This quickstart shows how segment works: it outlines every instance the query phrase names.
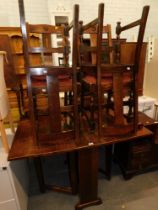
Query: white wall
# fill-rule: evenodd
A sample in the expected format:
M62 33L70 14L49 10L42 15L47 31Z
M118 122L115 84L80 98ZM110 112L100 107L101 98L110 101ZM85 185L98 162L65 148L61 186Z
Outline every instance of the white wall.
M17 0L0 0L0 26L15 26L19 25L19 16Z
M93 19L97 16L98 4L102 2L105 4L104 21L105 24L110 23L112 26L112 33L114 38L115 36L115 29L116 23L117 21L121 21L123 25L135 20L140 17L143 5L150 5L150 10L145 37L147 37L151 35L155 35L158 36L158 28L157 30L158 22L158 18L156 18L156 17L158 13L158 1L154 0L130 0L132 1L126 0L103 0L105 1L97 0L65 0L57 0L51 1L53 0L46 0L48 1L48 5L49 11L53 11L61 7L64 7L66 11L67 10L73 11L73 5L75 4L79 4L80 6L80 19L85 21L84 22L88 22ZM124 37L128 37L131 41L135 35L137 30L136 29L132 29L132 30L128 32L128 34L123 33Z
M155 42L154 53L154 54L151 61L150 62L146 64L146 70L144 86L144 94L152 97L157 99L158 102L158 38L153 42Z
M49 21L49 17L47 4L47 0L24 0L25 7L26 19L28 22L35 23L48 23ZM20 25L19 10L18 4L18 0L0 0L0 26L18 26Z
M29 22L34 23L32 24L37 23L49 23L49 17L47 4L47 0L24 0L25 7L26 17L26 21Z
M141 12L141 1L139 0L134 0L130 1L124 0L105 0L104 3L105 3L105 7L104 20L105 24L110 23L112 26L113 33L113 37L115 37L115 30L116 22L121 20L122 24L125 24L134 20L138 17L139 19ZM61 7L61 8L64 7L66 11L67 10L73 11L73 5L75 4L79 4L80 6L80 20L84 20L84 24L92 20L97 17L98 9L98 4L104 1L96 0L70 0L66 1L62 0L58 1L57 0L52 2L52 0L48 0L48 4L49 12L50 12ZM132 39L135 33L135 30L133 30L129 33L123 36L127 36Z
M40 0L24 0L25 7L26 13L26 21L33 23L51 23L50 16L50 12L54 11L58 9L63 8L72 12L74 3L80 5L80 19L85 21L85 23L93 19L97 16L98 4L101 2L105 3L105 7L104 20L105 24L108 23L112 24L113 36L115 38L115 27L117 21L121 20L122 24L123 25L135 19L140 17L141 12L143 5L147 4L151 6L145 35L147 37L151 35L158 36L158 20L157 16L158 12L158 1L154 0L106 0L103 1L99 0ZM19 26L19 17L18 4L18 0L0 0L0 26ZM136 30L131 30L128 34L124 34L124 37L129 37L131 40L135 34Z

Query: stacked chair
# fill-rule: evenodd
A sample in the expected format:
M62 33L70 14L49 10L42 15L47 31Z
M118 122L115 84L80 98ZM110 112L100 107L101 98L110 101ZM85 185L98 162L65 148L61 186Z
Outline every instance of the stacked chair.
M102 17L98 17L98 18L89 23L89 24L85 25L84 26L82 22L80 22L80 31L79 52L79 63L81 70L82 80L81 78L82 89L85 91L82 91L81 99L83 110L85 110L85 109L90 111L90 116L89 123L93 131L94 121L94 116L95 104L97 104L96 98L97 96L96 92L97 88L96 83L96 79L97 71L96 67L97 63L97 50L98 30L98 22L99 18L104 18ZM103 30L102 33L107 35L107 43L106 47L101 46L101 55L102 59L104 59L110 64L114 63L113 62L113 56L112 43L111 30L111 26L109 25L105 25L107 26L103 26ZM84 35L89 35L90 39L90 46L86 46L84 43ZM87 100L89 100L89 106L87 107L86 108ZM86 56L85 53L89 53L89 56ZM106 57L104 56L106 53ZM111 91L112 90L110 90L109 95ZM108 74L105 75L108 76ZM89 59L84 59L87 58Z
M98 110L97 117L98 115L97 127L98 125L98 135L101 137L106 136L121 135L125 135L131 132L136 132L138 123L138 92L137 88L139 67L139 63L145 27L149 8L144 6L142 17L138 20L126 26L122 27L119 24L116 29L118 43L122 43L119 41L120 37L120 33L125 30L138 26L139 28L139 32L137 41L136 46L134 61L132 64L121 63L121 51L118 55L119 50L117 49L117 52L112 54L113 49L111 43L111 38L112 37L108 36L108 50L104 51L110 59L105 64L102 58L103 48L102 46L103 34L105 27L103 27L103 15L100 11L100 17L98 18L102 21L97 22L97 19L88 24L84 26L81 26L80 31L83 33L89 29L89 34L91 33L95 34L95 40L92 41L93 44L87 48L87 49L92 55L91 63L81 63L81 71L84 72L82 78L83 83L85 87L89 90L89 94L91 94L91 101L93 101L92 107L89 109ZM128 115L126 117L123 108L123 107L129 105ZM80 49L86 52L86 46L80 45ZM128 99L128 103L124 101L125 95ZM113 54L117 54L118 58L113 58ZM82 52L80 52L80 58L82 58ZM110 31L106 30L109 36ZM118 49L122 46L117 45ZM104 97L106 93L106 99ZM84 95L83 97L82 97L84 102ZM94 40L94 34L93 37Z
M51 34L64 34L64 27L60 26L42 25L33 25L24 22L23 26L25 29L21 32L23 33L24 53L26 63L27 79L30 111L30 115L32 119L32 126L34 127L35 137L35 141L41 144L47 144L53 142L53 144L59 140L57 139L70 138L75 138L78 134L78 128L77 121L78 123L77 94L77 89L76 70L77 66L75 62L75 57L74 55L77 48L73 47L73 64L70 68L66 62L64 66L54 66L53 61L52 53L63 53L67 50L66 46L62 47L54 48L51 44ZM71 90L73 93L73 104L69 106L63 106L60 96L60 93L65 92L70 92ZM29 39L31 33L40 34L42 46L33 47L29 45L30 41ZM72 126L65 131L62 125L62 113L68 117L67 121L71 122L73 119ZM31 57L35 54L40 54L42 59L41 58L41 63L35 65L31 63ZM38 105L37 100L42 95L44 95L46 100L43 110L38 109ZM49 55L49 63L47 60L45 63L45 56L48 60ZM45 43L44 45L43 36L45 39ZM74 47L76 44L74 39L74 41Z
M78 84L76 75L77 69L76 57L77 51L77 31L75 30L77 22L78 10L77 5L74 9L74 16L73 27L55 26L43 24L33 25L25 22L25 17L23 5L20 2L21 14L21 22L23 41L24 54L26 73L27 71L27 80L29 103L29 114L31 121L31 126L35 145L44 146L58 145L62 149L72 142L78 143L79 139L79 129L78 88ZM69 66L68 61L68 56L70 48L67 39L68 33L72 27L74 40L73 38L72 58L73 62L72 66ZM62 47L53 47L53 35L60 35L62 38ZM30 39L32 33L39 37L41 46L32 46ZM62 61L62 66L59 61L59 65L54 65L53 55L54 53L63 54ZM56 186L58 187L50 187L59 191L70 192L71 190ZM37 55L39 56L39 63L34 64L32 61L32 57ZM71 93L72 102L70 103L67 93ZM36 162L41 165L39 158ZM64 93L64 99L60 96ZM42 106L40 102L44 99ZM44 192L44 189L40 190Z

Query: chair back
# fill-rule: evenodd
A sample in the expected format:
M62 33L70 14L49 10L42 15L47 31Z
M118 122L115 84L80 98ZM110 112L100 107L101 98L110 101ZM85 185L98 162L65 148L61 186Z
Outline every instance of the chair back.
M22 4L23 3L19 3L20 8L21 26L23 39L24 53L25 64L27 73L27 80L29 100L30 118L31 116L32 127L34 135L35 143L48 144L54 144L59 143L60 145L61 140L67 142L70 138L77 141L79 138L79 122L77 88L77 83L76 70L77 66L76 61L76 35L75 37L76 30L75 28L77 24L78 20L78 5L75 5L74 9L73 30L73 46L72 65L73 66L69 67L66 62L64 66L57 66L53 65L52 56L53 53L60 53L64 54L68 50L66 46L60 47L52 47L53 42L52 37L54 34L63 36L65 32L65 28L62 26L55 26L42 24L38 25L26 23L25 21L24 8ZM70 90L73 94L73 101L71 105L64 106L63 101L61 97L61 93ZM35 34L41 38L42 46L31 46L30 39L30 34ZM34 78L38 78L37 77L46 79L42 86L39 87L37 83L34 85ZM35 55L40 55L41 60L38 64L34 64L30 57ZM41 102L40 99L41 95L44 95L45 105L41 110L40 107ZM46 62L44 58L48 56L50 62ZM62 83L65 79L69 78L68 83Z
M99 135L124 135L128 134L132 132L136 132L138 128L138 74L140 55L142 46L146 23L149 10L149 6L145 6L143 9L142 15L140 19L127 25L123 27L120 26L120 23L118 23L116 30L118 40L119 40L121 32L134 27L137 26L139 27L135 53L134 58L134 62L131 64L124 64L126 63L121 64L120 61L116 64L101 64L101 57L98 53L97 60L97 70L98 74L97 77L98 91L99 123ZM112 88L112 100L107 105L112 110L108 111L108 115L106 116L107 113L104 112L103 105L101 102L102 89L101 82L101 76L106 73L112 73L112 82L111 80ZM125 97L124 99L125 94L129 99L128 104L130 104L129 109L130 114L126 118L124 111ZM101 49L101 44L102 43L98 42L99 44L98 48ZM130 77L126 78L126 74L130 74ZM101 35L100 38L101 40Z

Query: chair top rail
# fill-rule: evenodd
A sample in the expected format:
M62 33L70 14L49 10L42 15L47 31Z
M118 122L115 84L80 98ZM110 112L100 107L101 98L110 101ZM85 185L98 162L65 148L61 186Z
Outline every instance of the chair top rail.
M59 26L44 24L28 24L27 22L27 25L29 32L33 33L46 34L51 34L49 33L56 34L64 34L64 31L65 27L63 26Z
M32 47L28 49L28 52L31 53L64 53L65 52L65 48L63 47L50 48L42 47Z
M32 66L34 67L29 67L30 76L31 75L46 75L50 74L59 75L65 75L65 74L69 75L73 73L73 69L68 67L52 66Z

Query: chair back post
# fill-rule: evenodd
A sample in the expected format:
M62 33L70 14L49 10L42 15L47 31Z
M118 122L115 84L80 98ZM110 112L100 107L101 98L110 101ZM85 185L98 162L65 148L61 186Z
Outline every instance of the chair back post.
M134 97L134 114L135 124L134 122L135 127L135 131L137 130L138 120L138 75L140 60L141 53L143 42L144 35L147 21L148 16L150 7L148 6L144 6L142 13L142 16L140 20L140 25L138 35L136 49L135 53L135 57L134 64L135 62L134 73L134 84L133 82L134 88L135 89L134 92L135 92Z
M82 63L83 58L83 54L80 54L80 46L83 41L83 28L82 30L83 25L83 21L79 21L79 30L78 45L78 50L77 48L78 52L78 59L77 63L79 67Z
M102 41L103 26L104 12L104 5L102 2L100 5L99 3L98 14L98 25L97 42L97 89L98 105L98 137L100 140L102 129L102 113L101 111L102 107L101 103L102 105L102 101L101 86L101 57Z
M141 53L143 42L144 35L145 31L146 25L147 20L150 7L147 5L148 6L144 6L143 9L142 13L141 18L129 24L122 27L120 22L117 22L116 31L116 33L118 41L119 41L121 32L132 28L138 26L139 26L139 28L137 40L135 52L134 58L133 81L132 85L133 93L133 99L134 103L133 107L134 111L133 116L134 114L134 130L137 131L138 127L138 75L140 60ZM120 57L120 54L119 49L117 55L118 61Z
M113 50L112 41L111 26L112 25L108 24L107 25L103 27L103 31L105 27L106 29L107 27L107 36L108 40L109 52L109 63L112 64L113 64L114 60L113 59Z
M115 63L120 63L120 37L121 29L120 31L121 27L121 22L117 22L116 25L116 40L117 40L115 48L115 54L116 52L115 59Z
M19 5L20 21L21 30L22 34L23 42L24 62L25 67L26 71L27 87L29 99L29 115L32 122L32 127L33 135L35 143L37 143L37 138L36 134L35 121L34 109L33 100L31 79L30 76L31 78L30 72L28 68L30 62L29 61L28 44L27 24L26 25L25 19L25 15L24 4L23 0L18 0Z
M79 124L79 120L78 105L78 99L77 92L78 94L77 87L77 74L78 56L78 48L79 30L79 5L74 5L73 23L73 44L72 55L72 59L73 77L73 82L74 102L74 110L75 128L75 134L76 142L79 142L79 138L80 134L79 129L80 131Z
M150 7L148 6L144 6L142 13L142 16L140 20L140 24L138 36L137 41L136 50L135 57L135 61L137 68L137 70L135 69L137 72L139 69L139 63L141 52L142 47L143 43L143 41L146 25L148 16Z
M69 64L69 58L70 48L69 35L69 31L67 30L68 24L66 24L62 27L64 27L64 38L63 36L65 49L64 52L64 66L68 66Z

